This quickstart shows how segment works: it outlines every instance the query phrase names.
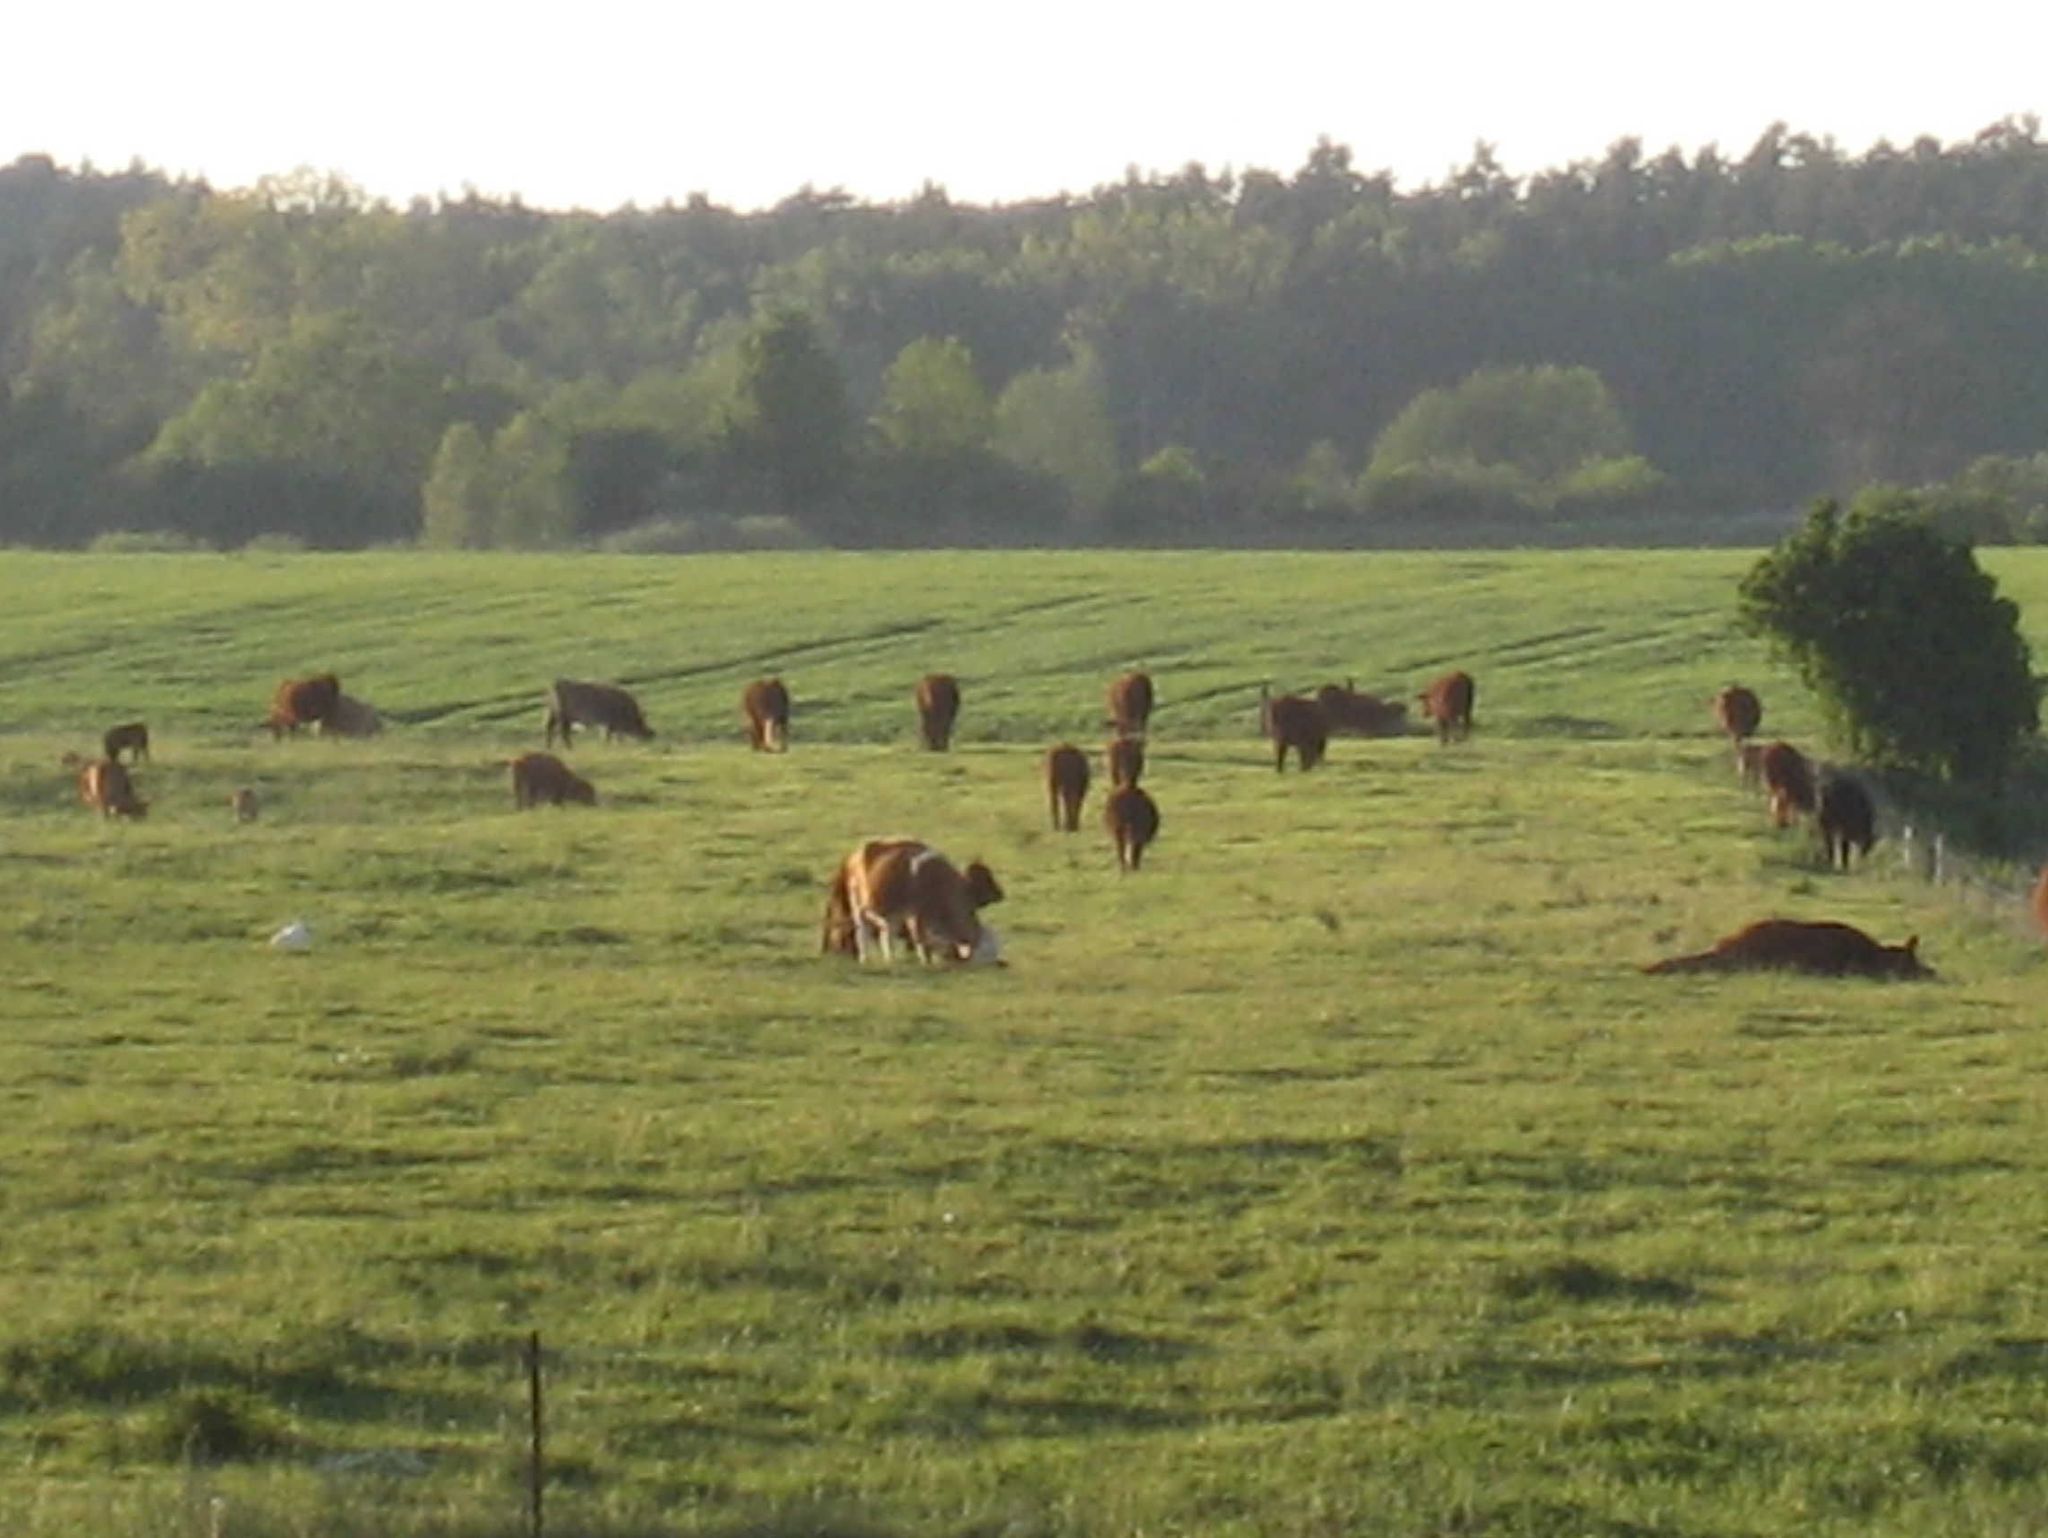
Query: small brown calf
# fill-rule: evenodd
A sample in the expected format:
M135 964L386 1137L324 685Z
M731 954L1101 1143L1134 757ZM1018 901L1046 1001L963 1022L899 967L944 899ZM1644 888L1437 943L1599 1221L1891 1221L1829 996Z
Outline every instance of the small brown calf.
M533 751L508 761L515 809L525 809L544 804L560 806L566 802L595 806L597 799L593 786L573 771L560 759L549 753Z
M1080 811L1089 786L1090 770L1086 755L1071 744L1061 743L1050 749L1045 757L1044 770L1053 830L1073 832L1078 830Z
M148 729L145 723L137 721L115 726L106 732L103 739L104 757L118 762L125 750L133 763L150 759L150 742Z

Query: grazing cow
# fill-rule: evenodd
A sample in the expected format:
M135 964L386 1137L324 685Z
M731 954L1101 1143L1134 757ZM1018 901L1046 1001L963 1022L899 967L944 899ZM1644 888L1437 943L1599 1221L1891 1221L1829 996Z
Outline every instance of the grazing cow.
M1762 707L1759 698L1752 690L1740 685L1729 685L1718 692L1713 701L1714 716L1721 730L1738 746L1756 733L1761 721Z
M380 713L368 702L342 692L337 697L330 713L320 724L319 732L322 737L368 738L381 734L383 723Z
M1299 768L1305 772L1314 768L1326 753L1329 733L1327 719L1314 700L1293 694L1271 697L1266 687L1261 685L1261 728L1274 745L1276 772L1284 772L1287 751L1291 747L1295 750Z
M1318 689L1314 698L1323 711L1332 734L1343 732L1369 737L1399 736L1407 731L1408 710L1405 704L1370 693L1360 693L1348 679L1344 685L1326 684Z
M1468 737L1472 727L1476 687L1470 674L1463 671L1453 671L1438 678L1417 696L1434 727L1440 744Z
M957 679L947 674L931 674L920 680L916 687L914 699L919 718L921 738L925 747L933 751L947 751L960 707L960 689Z
M1141 736L1146 732L1150 714L1154 707L1154 687L1148 674L1135 670L1121 675L1110 684L1107 693L1109 725L1120 735Z
M1053 830L1070 832L1077 831L1082 804L1089 787L1090 769L1085 753L1070 744L1062 743L1050 749L1045 757L1044 770Z
M551 749L558 734L565 749L571 744L572 727L601 727L608 741L621 734L646 741L656 735L646 723L639 704L627 690L611 684L556 679L547 693L543 744Z
M1145 848L1156 839L1162 821L1156 803L1143 789L1133 784L1118 784L1110 793L1105 802L1104 821L1115 846L1120 869L1133 872L1139 868Z
M240 787L230 796L229 803L238 823L248 823L257 820L259 813L259 803L256 791L249 787Z
M106 818L122 817L140 819L146 817L148 804L137 797L126 767L110 758L84 762L78 773L78 794L83 804L98 811Z
M839 865L828 893L822 939L824 951L844 953L849 934L853 953L865 962L877 944L885 961L893 960L892 937L904 934L927 964L939 956L958 962L997 962L1000 948L994 929L981 923L979 910L1002 900L1004 893L988 867L977 860L961 871L931 846L910 838L863 841Z
M1850 868L1852 850L1867 859L1876 839L1874 808L1869 794L1860 782L1844 774L1832 772L1823 776L1818 794L1816 821L1829 864L1846 871Z
M787 748L791 703L788 690L779 676L752 681L742 693L741 710L746 722L750 745L755 751L784 752Z
M301 727L320 726L331 716L342 693L336 675L328 673L307 678L282 680L276 687L265 725L275 739L288 734L295 735Z
M566 802L595 806L597 799L593 786L575 773L561 760L549 753L534 752L508 760L515 809L525 809L544 804L559 806Z
M1815 806L1815 787L1812 766L1805 756L1789 743L1779 740L1765 747L1759 759L1759 772L1768 797L1773 825L1780 828L1789 827L1800 815L1813 813Z
M103 737L104 757L119 762L125 750L133 763L150 759L149 731L145 723L137 721L111 727Z
M1815 922L1772 919L1754 923L1723 939L1707 952L1669 958L1643 967L1644 972L1655 974L1757 970L1788 970L1828 976L1865 976L1877 978L1929 978L1935 974L1917 958L1917 935L1898 946L1885 946L1854 926L1832 921Z
M1104 755L1111 785L1136 785L1145 770L1145 747L1143 739L1126 735L1120 735L1107 742Z

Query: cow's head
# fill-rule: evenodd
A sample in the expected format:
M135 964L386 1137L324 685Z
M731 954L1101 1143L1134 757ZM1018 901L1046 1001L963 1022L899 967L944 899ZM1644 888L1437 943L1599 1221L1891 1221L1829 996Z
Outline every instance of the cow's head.
M983 862L977 860L970 863L963 873L970 902L977 910L1001 901L1005 894L989 867Z

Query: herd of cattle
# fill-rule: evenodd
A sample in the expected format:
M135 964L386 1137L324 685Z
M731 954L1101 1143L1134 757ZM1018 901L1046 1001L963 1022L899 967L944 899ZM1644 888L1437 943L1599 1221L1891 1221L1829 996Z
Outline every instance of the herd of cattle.
M820 946L825 953L890 959L900 937L925 961L996 962L1001 946L980 912L1004 896L992 871L978 860L962 869L920 840L864 840L840 862L829 882ZM1731 740L1739 775L1766 795L1773 825L1784 828L1811 817L1831 868L1849 869L1855 855L1868 856L1878 834L1871 794L1852 774L1816 765L1788 741L1758 741L1763 706L1754 691L1731 684L1712 701L1715 720ZM1917 937L1890 947L1845 924L1770 919L1728 936L1708 951L1655 962L1643 970L1662 973L1774 968L1833 975L1931 977L1917 955ZM1140 784L1155 693L1148 674L1133 670L1113 680L1107 692L1104 821L1121 871L1137 871L1162 825L1158 804ZM1282 773L1291 751L1301 772L1316 768L1336 733L1391 737L1408 731L1408 706L1347 684L1324 686L1312 695L1260 693L1260 726ZM376 708L344 692L335 674L281 681L262 725L277 739L308 728L325 736L371 737L383 729ZM655 735L634 695L616 685L558 678L546 692L543 743L568 751L576 728L647 741ZM108 729L96 760L67 754L83 803L110 818L147 815L130 770L150 758L149 728L139 720ZM514 807L596 805L596 788L550 750L508 760ZM1046 751L1043 772L1053 830L1076 832L1093 776L1089 755L1068 741ZM748 741L757 752L787 752L792 696L780 677L748 683L740 700ZM1476 687L1470 673L1453 670L1415 696L1440 744L1463 740L1472 729ZM913 696L922 746L939 753L949 749L963 700L958 678L936 672L918 680ZM234 817L247 822L259 815L255 791L243 786L230 797ZM2035 919L2048 934L2048 870L2044 870L2031 898Z

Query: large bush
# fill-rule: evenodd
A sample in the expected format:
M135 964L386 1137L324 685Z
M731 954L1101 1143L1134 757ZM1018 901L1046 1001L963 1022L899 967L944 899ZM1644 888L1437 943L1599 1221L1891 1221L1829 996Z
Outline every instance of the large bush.
M2014 602L2000 597L1969 546L1938 530L1914 494L1886 491L1861 495L1845 514L1831 498L1816 504L1802 528L1761 559L1740 584L1740 608L1747 629L1768 637L1795 663L1843 745L1869 762L1953 778L1986 779L1999 775L2038 725L2038 692Z

